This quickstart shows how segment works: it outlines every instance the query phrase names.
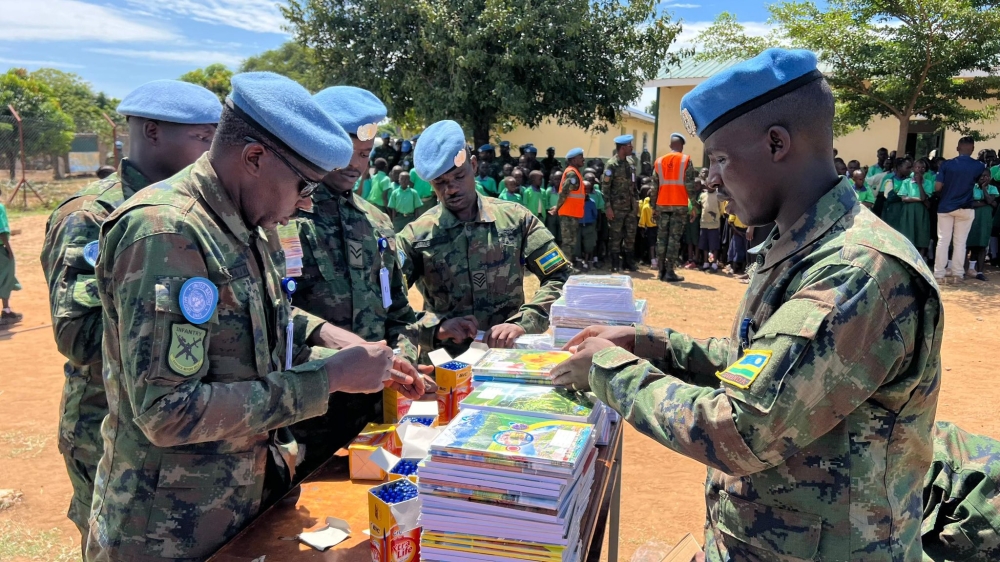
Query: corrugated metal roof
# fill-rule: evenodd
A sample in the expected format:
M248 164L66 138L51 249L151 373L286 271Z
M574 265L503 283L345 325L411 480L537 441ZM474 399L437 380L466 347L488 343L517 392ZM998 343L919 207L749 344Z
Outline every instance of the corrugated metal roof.
M735 65L742 61L735 59L723 62L715 61L701 61L691 57L682 60L680 66L671 66L662 68L656 80L673 79L681 79L706 78Z

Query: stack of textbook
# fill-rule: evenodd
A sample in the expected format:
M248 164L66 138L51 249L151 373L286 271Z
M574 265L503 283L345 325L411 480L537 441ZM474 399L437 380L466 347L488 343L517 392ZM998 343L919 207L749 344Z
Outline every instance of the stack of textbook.
M473 383L490 382L510 382L517 383L551 385L551 370L560 363L572 356L569 352L558 350L512 349L490 349L483 357L472 366Z
M647 312L647 302L643 299L634 299L631 277L623 275L579 275L571 277L565 284L563 296L553 303L550 312L550 323L553 327L554 343L555 347L561 347L584 328L594 325L625 326L644 322Z
M430 447L430 457L420 463L418 485L422 503L420 521L422 528L420 551L422 560L448 562L486 562L520 558L537 562L575 562L582 559L581 524L589 502L597 454L594 426L586 423L474 408L464 408Z

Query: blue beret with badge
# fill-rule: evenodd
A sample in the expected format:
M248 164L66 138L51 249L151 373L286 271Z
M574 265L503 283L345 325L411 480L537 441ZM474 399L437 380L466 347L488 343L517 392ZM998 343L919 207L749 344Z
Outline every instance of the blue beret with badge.
M632 143L634 139L633 135L621 135L614 138L615 144L619 145L623 145L627 144Z
M412 149L412 145L411 141L407 140L404 140L401 145L401 151L404 153L409 153Z
M383 102L372 93L364 89L352 86L335 86L322 90L312 97L320 107L350 135L356 136L361 141L373 140L378 134L378 124L386 118L387 110Z
M249 72L235 75L232 79L232 91L227 99L227 106L233 109L240 117L259 130L272 142L297 155L318 172L328 172L348 165L353 154L353 142L341 126L319 106L308 91L298 83L286 77L270 72Z
M530 145L525 148L524 152L527 153L537 154L537 148L532 145Z
M502 148L509 148L510 146L510 142L505 140L499 143L499 146Z
M494 147L490 144L484 144L478 149L481 153L482 152L494 151Z
M675 139L676 139L686 144L686 137L679 133L673 133L669 136L671 141Z
M714 75L697 86L681 99L681 118L688 133L705 140L720 128L737 118L773 100L823 77L817 66L817 58L813 52L805 50L769 49L757 56Z
M456 121L444 120L433 124L422 132L422 141L418 145L414 155L414 167L420 177L427 181L432 181L454 168L464 165L467 157L465 135L463 129Z
M215 94L202 86L177 80L156 80L142 85L125 96L117 107L117 112L121 115L188 125L203 124L218 124L221 115L222 106Z
M567 160L585 154L582 148L577 147L572 149L567 152L566 157Z

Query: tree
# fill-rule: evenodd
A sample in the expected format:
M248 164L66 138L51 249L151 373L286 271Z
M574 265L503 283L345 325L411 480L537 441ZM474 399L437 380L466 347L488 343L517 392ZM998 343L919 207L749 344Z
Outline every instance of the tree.
M658 100L654 99L645 109L645 113L656 116L658 113Z
M698 37L706 46L703 56L719 60L730 60L734 55L725 44L741 44L742 58L753 55L779 41L815 51L828 70L825 76L837 94L839 124L866 128L873 116L898 119L897 153L904 153L911 120L917 117L980 139L987 138L973 124L993 119L999 110L996 101L1000 95L1000 77L995 74L1000 65L1000 0L829 0L825 12L811 2L783 2L770 6L771 20L781 30L762 41L741 38L735 22L721 17ZM982 109L972 109L962 104L963 100L982 102ZM726 38L725 43L712 43L713 36Z
M280 74L295 80L314 93L324 88L325 84L321 70L318 66L312 49L294 41L288 41L276 49L269 50L246 59L241 66L240 72L269 71Z
M0 121L4 126L0 127L0 149L6 157L11 180L15 177L20 146L17 125L7 105L12 105L21 118L24 126L25 158L31 158L39 155L60 154L68 151L74 135L74 124L72 118L63 112L53 91L47 84L33 77L24 69L14 68L0 76Z
M209 65L202 69L196 69L182 75L179 80L200 85L215 93L219 98L221 102L224 102L226 97L231 91L231 79L234 73L227 67L223 64L219 63Z
M358 3L348 0L293 0L282 10L298 41L312 48L326 83L347 83L370 89L386 102L391 117L403 123L409 113L426 123L446 118L455 119L471 132L476 145L488 143L491 129L507 129L518 123L532 128L548 118L587 129L601 129L614 122L631 101L640 97L642 84L657 73L662 64L678 62L676 53L667 52L681 26L669 20L669 14L656 17L653 0L551 0L544 2L513 3L497 0L372 0Z

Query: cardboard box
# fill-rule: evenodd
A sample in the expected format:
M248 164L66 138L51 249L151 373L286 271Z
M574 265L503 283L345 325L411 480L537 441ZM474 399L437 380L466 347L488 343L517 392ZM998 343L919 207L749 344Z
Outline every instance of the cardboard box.
M415 524L420 510L420 500L418 496L408 500L390 505L378 495L379 490L399 484L394 481L371 488L368 494L369 502L370 541L372 562L415 562L419 560L420 528ZM403 480L415 490L416 486L411 481Z
M383 391L383 422L388 424L399 423L403 416L407 414L413 401L392 388L385 388Z
M438 427L440 416L439 407L437 401L426 401L422 400L412 402L407 411L400 420L400 424L406 421L423 425L430 427Z
M435 369L435 379L438 386L437 394L439 415L439 422L447 425L458 412L460 403L472 390L472 374L471 367L487 353L488 349L484 344L474 342L466 352L454 359L443 349L434 350L428 354Z
M381 424L369 423L365 428L352 442L348 447L350 479L355 480L382 480L386 479L386 473L371 460L371 455L382 448L397 456L401 453L402 445L396 432L396 426L392 424Z
M401 464L405 462L409 462L415 465L420 463L423 459L415 458L411 458L409 459L403 458L393 468L389 470L388 477L390 482L403 478L408 478L412 482L417 483L418 479L418 476L416 472L409 474L400 474L398 471Z

